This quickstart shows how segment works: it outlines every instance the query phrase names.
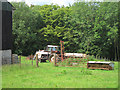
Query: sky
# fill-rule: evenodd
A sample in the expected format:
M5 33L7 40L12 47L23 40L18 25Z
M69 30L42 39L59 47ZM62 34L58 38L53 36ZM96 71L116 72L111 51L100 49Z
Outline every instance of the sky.
M26 4L28 4L30 6L32 4L32 5L44 5L44 4L47 4L50 5L52 2L53 4L58 4L60 6L64 5L64 6L69 6L70 3L72 5L74 2L78 0L6 0L10 2L12 1L20 2L20 1L26 2ZM119 0L96 0L96 1L109 1L109 2L113 1L114 3L115 1L119 1ZM85 1L91 1L91 0L85 0ZM82 0L81 1L82 1ZM84 0L83 0L84 1ZM94 1L94 0L93 0Z
M25 4L32 5L30 4L35 5L41 5L54 3L52 4L58 4L60 6L64 5L65 6L69 6L70 3L71 5L76 1L74 0L6 0L10 2L13 1L20 2L21 1L25 1L27 3Z

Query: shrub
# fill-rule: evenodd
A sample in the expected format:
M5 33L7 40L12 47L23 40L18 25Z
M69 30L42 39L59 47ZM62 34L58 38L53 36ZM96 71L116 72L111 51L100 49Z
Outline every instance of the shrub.
M88 57L89 59L89 61L94 61L95 60L95 56L93 55L92 55Z

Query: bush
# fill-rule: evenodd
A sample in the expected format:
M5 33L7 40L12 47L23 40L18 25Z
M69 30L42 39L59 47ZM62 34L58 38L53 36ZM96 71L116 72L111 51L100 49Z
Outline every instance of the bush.
M88 57L89 59L89 61L94 61L95 60L95 56L93 55Z
M106 61L102 59L103 60L95 58L95 57L96 56L92 55L88 57L88 60L91 61Z

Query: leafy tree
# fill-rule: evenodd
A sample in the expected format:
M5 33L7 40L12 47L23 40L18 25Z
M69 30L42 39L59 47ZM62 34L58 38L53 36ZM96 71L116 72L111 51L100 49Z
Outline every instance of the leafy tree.
M34 50L36 50L38 45L34 44L38 41L40 41L37 38L37 30L41 28L42 28L42 22L43 22L41 17L39 13L35 12L28 6L24 3L12 3L16 9L13 15L13 43L14 41L13 49L13 53L21 54L23 55L27 55L32 53L36 51Z
M60 40L64 40L65 52L73 52L84 53L97 56L105 57L114 60L118 60L120 55L119 56L120 51L119 47L120 45L119 40L120 34L119 36L118 23L119 22L118 15L118 3L112 2L83 2L77 1L72 5L65 7L66 6L59 7L61 6L50 4L52 5L41 5L43 6L37 5L31 5L30 7L24 3L12 3L13 5L16 9L13 15L13 53L21 54L23 55L27 55L35 53L36 50L40 49L44 49L45 46L49 44L58 45L60 44Z

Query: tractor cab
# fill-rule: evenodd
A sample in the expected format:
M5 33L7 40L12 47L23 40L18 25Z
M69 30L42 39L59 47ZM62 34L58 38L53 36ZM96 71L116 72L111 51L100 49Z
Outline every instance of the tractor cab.
M47 51L51 52L56 53L60 51L60 47L55 45L47 45L46 50Z

